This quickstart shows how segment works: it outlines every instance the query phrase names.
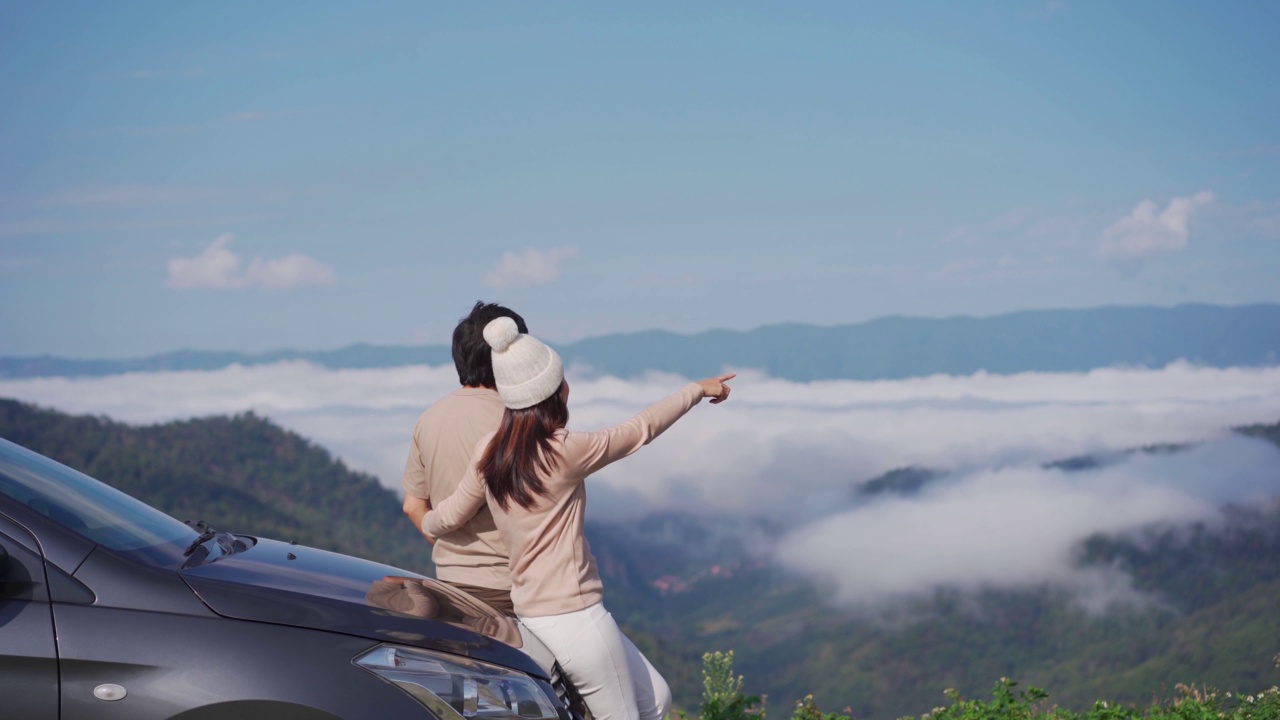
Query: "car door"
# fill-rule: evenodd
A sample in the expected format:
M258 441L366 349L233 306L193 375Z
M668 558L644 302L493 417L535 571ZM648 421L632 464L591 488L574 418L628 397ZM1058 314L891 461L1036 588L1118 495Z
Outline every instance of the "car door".
M4 705L0 712L4 717L57 719L59 715L59 686L55 632L44 566L35 538L20 527L0 515L0 696Z

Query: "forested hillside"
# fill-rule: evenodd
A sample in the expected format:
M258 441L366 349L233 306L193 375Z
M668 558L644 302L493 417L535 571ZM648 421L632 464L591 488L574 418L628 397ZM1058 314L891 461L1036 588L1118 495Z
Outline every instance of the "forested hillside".
M982 696L1003 675L1050 690L1054 702L1085 709L1097 698L1144 704L1154 697L1172 697L1175 683L1205 683L1225 689L1256 691L1277 681L1273 656L1280 652L1280 503L1227 509L1220 524L1158 528L1126 537L1093 536L1078 549L1079 564L1125 571L1141 599L1089 610L1059 587L966 594L944 591L876 612L831 606L822 588L783 572L737 539L779 532L762 521L746 518L708 518L676 513L655 514L633 523L590 524L587 530L605 580L610 608L669 679L683 708L698 706L701 655L708 650L732 649L753 693L767 693L771 707L784 708L810 692L824 709L850 707L857 718L888 718L923 713L945 702L942 689L955 688L968 697ZM0 399L0 435L126 490L180 518L202 518L215 526L333 549L421 571L429 569L428 548L401 515L397 498L368 475L350 471L319 447L253 414L134 427L101 418L72 416ZM909 491L928 481L927 472L887 478L878 491ZM1280 444L1280 424L1241 428L1242 432ZM1065 463L1087 466L1085 458L1064 459Z
M326 450L250 412L232 417L214 417L137 427L91 416L72 416L0 398L0 436L43 454L140 498L179 519L201 519L220 529L277 538L365 557L420 572L430 571L430 548L401 513L399 499L372 476L350 470Z

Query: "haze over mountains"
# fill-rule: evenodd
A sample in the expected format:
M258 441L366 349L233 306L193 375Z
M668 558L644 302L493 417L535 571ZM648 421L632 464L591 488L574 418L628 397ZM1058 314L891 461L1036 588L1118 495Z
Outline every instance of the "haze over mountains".
M1160 367L1178 360L1211 367L1275 365L1280 359L1280 304L1263 304L1228 307L1195 304L1172 307L1107 307L1090 309L1025 311L989 317L914 318L893 316L858 324L824 327L794 323L767 326L748 331L713 330L687 336L659 330L586 339L556 346L566 361L596 374L630 378L653 370L691 377L709 374L724 366L761 370L773 377L802 382L833 379L896 379L940 374L967 375L982 371L998 374L1025 372L1077 372L1108 366ZM74 359L53 357L0 357L0 378L103 376L129 372L215 370L235 364L250 366L300 360L333 369L361 369L450 363L448 346L379 346L359 344L328 351L283 350L257 354L186 350L127 360ZM537 331L536 318L530 318L533 331Z

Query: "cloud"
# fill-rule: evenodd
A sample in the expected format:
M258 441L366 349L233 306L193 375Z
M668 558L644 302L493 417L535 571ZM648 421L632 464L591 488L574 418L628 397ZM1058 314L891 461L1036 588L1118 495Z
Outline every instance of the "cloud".
M1222 503L1255 504L1280 493L1280 451L1266 443L1233 435L1226 427L1280 420L1280 367L1215 369L1177 363L1157 370L1113 368L1081 373L945 376L871 382L839 381L796 383L744 370L729 404L697 407L652 445L591 478L593 520L631 517L665 507L720 516L759 515L785 531L771 557L780 565L830 583L847 603L875 603L944 586L968 589L1062 585L1096 607L1133 594L1126 577L1108 568L1081 569L1073 564L1073 548L1094 532L1124 533L1150 524L1213 520ZM139 423L254 410L330 449L352 467L375 473L387 487L397 488L414 420L425 406L458 386L452 366L331 370L301 362L201 372L140 373L98 378L0 380L0 394L70 412L100 414ZM571 428L586 430L619 423L681 385L686 379L658 373L628 380L571 373ZM910 466L937 470L941 477L913 497L859 495L856 488L886 471ZM1046 462L1092 453L1114 455L1114 462L1093 470L1073 472L1043 467ZM1118 451L1161 443L1197 443L1177 453L1122 455Z
M804 520L807 505L826 506L808 495L846 498L856 484L897 467L920 466L958 473L1042 463L1067 457L1163 443L1196 442L1220 437L1232 425L1280 420L1280 367L1213 369L1178 363L1162 369L1100 369L1088 373L944 376L888 381L830 381L798 383L742 371L730 404L698 407L655 446L603 471L598 481L639 492L653 508L696 497L695 506L711 509L774 513ZM208 371L143 373L96 378L48 378L0 381L0 395L139 422L254 410L286 422L343 455L362 446L345 437L357 416L369 421L366 430L407 446L407 429L424 406L457 387L452 366L330 370L303 362ZM685 382L684 377L657 373L630 380L572 374L571 427L588 430L620 422ZM382 479L395 486L403 457L377 462L392 471Z
M237 288L246 286L246 281L240 274L241 259L227 247L234 238L233 234L228 233L219 236L199 255L193 258L176 258L168 261L168 285L177 288Z
M330 284L335 281L335 274L331 268L308 256L296 253L274 260L254 259L246 271L245 278L248 283L270 289L284 289L301 286Z
M1205 190L1191 196L1173 198L1163 211L1158 211L1158 206L1154 201L1144 200L1137 205L1130 214L1108 227L1103 233L1098 252L1103 258L1124 266L1137 267L1142 261L1159 254L1179 252L1187 247L1189 236L1189 224L1193 213L1217 199L1212 191Z
M578 256L578 249L573 246L564 246L543 251L535 248L528 248L521 252L505 252L496 267L481 279L487 286L498 289L531 287L550 283L560 278L562 262Z
M1075 560L1079 541L1093 533L1124 534L1152 524L1176 524L1217 519L1220 502L1257 500L1256 493L1280 494L1280 479L1266 469L1280 462L1280 452L1267 442L1231 436L1180 453L1152 456L1139 455L1117 466L1091 472L1069 472L1026 466L980 471L950 479L912 498L891 498L823 519L791 533L779 544L776 555L781 563L834 585L839 600L862 605L945 587L973 591L994 587L1064 586L1094 597L1108 568L1080 567ZM1235 493L1225 493L1218 483L1231 486ZM1115 581L1101 583L1114 591Z
M228 247L234 238L233 234L227 233L218 237L199 255L193 258L175 258L168 262L168 286L181 289L241 289L255 287L270 289L283 289L314 285L332 284L335 280L335 273L331 268L308 256L301 254L292 254L275 260L265 260L259 257L253 259L245 272L241 272L241 258Z

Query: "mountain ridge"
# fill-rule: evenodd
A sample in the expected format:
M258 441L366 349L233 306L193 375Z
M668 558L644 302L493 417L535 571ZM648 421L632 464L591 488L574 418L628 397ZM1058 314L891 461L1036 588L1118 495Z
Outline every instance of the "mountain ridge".
M936 374L969 375L981 371L998 374L1025 372L1081 372L1111 366L1161 367L1180 360L1211 367L1264 366L1280 364L1280 304L1220 305L1186 304L1171 307L1111 306L1084 309L1028 310L985 317L963 316L930 318L890 315L859 323L823 326L792 322L767 325L746 331L714 329L688 335L655 329L607 335L556 345L565 361L598 373L630 378L653 370L697 377L726 367L760 369L775 377L796 381L898 379ZM452 362L448 345L377 345L359 343L332 350L309 351L285 349L259 353L182 350L123 360L62 358L50 355L0 357L0 378L71 377L99 376L133 372L216 370L235 364L258 365L286 361L307 361L332 369L363 369Z

